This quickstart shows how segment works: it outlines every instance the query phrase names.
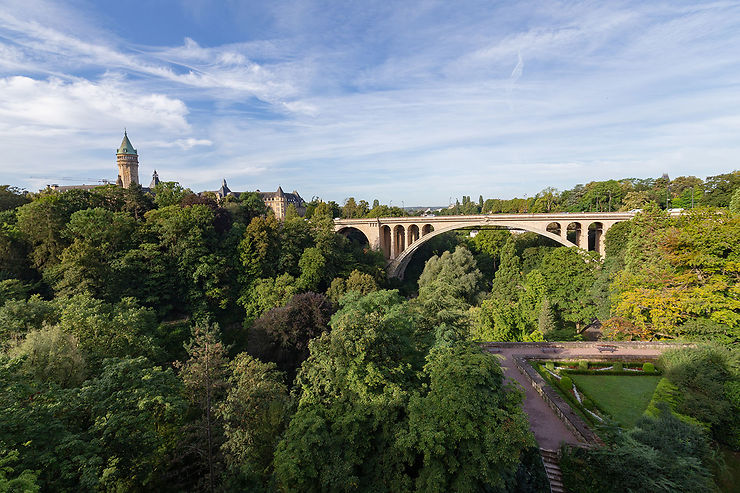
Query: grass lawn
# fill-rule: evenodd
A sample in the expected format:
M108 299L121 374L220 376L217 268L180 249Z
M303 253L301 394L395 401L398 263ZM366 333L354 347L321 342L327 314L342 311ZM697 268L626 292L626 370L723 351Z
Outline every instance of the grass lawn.
M592 399L598 407L605 411L622 426L631 428L646 409L660 378L659 376L583 375L570 375L577 387Z

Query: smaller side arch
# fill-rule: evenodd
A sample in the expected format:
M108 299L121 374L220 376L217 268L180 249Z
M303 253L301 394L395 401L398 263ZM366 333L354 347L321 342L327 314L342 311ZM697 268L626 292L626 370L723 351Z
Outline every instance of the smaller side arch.
M386 259L391 259L391 251L392 235L390 226L385 225L381 227L380 236L380 242L381 250L383 254Z
M370 241L366 234L362 231L357 228L349 226L351 227L345 227L339 230L338 233L341 234L353 242L356 242L361 244L370 245Z
M396 258L402 254L406 249L406 231L403 225L396 225L393 229L393 240L391 252L391 257Z
M588 228L589 232L589 249L597 252L603 257L605 253L604 228L604 224L599 221L590 224Z
M554 234L558 236L562 236L561 233L561 227L560 223L556 222L550 222L546 227L546 231L547 231Z
M420 238L420 233L418 225L414 224L411 224L407 229L407 243L409 246Z

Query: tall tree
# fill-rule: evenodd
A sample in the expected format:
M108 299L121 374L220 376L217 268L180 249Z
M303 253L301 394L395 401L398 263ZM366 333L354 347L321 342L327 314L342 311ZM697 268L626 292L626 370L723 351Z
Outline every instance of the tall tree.
M222 448L226 462L233 476L238 477L233 482L241 488L256 492L261 488L268 488L273 472L273 458L275 449L288 422L291 404L288 388L283 381L283 376L274 363L264 363L242 352L230 364L229 390L223 402L219 407L219 417L223 421L225 438Z
M450 345L436 346L429 354L424 371L429 380L428 389L410 397L408 429L401 433L399 441L401 447L418 457L419 466L413 477L414 492L474 492L501 485L503 472L517 469L523 449L535 445L526 416L521 409L521 393L503 384L503 373L495 357L483 352L478 345L465 342L457 342Z
M176 363L189 403L194 409L196 417L189 427L189 442L187 446L203 461L205 485L210 492L215 492L221 467L220 447L223 442L222 424L217 411L218 406L223 399L227 388L226 380L228 359L225 348L220 340L218 326L196 325L193 330L193 338L188 348L189 360Z

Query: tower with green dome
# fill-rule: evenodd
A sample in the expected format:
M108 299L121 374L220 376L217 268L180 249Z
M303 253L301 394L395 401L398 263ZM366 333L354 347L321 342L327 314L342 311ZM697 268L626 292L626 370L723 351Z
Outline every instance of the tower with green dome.
M138 169L138 155L136 149L134 149L127 135L127 131L124 131L124 136L121 144L116 153L119 175L118 177L121 185L125 188L129 188L133 184L139 184Z

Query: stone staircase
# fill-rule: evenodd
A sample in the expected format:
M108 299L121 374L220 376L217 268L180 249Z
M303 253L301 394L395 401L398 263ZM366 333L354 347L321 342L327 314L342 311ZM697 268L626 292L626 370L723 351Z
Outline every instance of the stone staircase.
M550 491L553 493L566 493L562 480L562 473L559 464L559 456L557 451L545 449L540 449L541 456L550 485Z

